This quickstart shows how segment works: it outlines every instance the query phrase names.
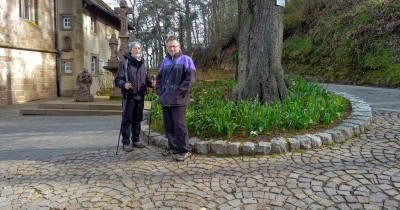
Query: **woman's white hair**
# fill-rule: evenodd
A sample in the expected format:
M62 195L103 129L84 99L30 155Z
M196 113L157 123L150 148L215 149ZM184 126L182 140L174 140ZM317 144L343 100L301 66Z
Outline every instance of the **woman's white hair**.
M133 42L129 42L128 45L128 52L132 52L131 51L134 46L138 46L142 47L142 44L138 41L131 41Z

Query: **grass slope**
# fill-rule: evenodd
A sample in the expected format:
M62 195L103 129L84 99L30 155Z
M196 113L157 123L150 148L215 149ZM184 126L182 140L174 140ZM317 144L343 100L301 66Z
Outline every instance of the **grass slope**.
M285 10L285 35L283 61L286 72L306 76L310 76L322 82L334 82L350 84L395 87L400 85L400 0L339 0L335 1L327 0L291 0Z

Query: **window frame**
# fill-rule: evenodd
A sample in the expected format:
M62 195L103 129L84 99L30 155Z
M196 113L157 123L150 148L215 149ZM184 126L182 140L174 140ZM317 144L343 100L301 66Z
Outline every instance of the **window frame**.
M62 74L67 75L72 75L73 73L73 60L71 59L63 59L61 60L62 64ZM69 66L70 68L68 72L67 71L66 66L67 68L66 64L70 64Z
M97 34L97 20L95 16L93 15L91 15L90 18L90 32L93 34Z
M38 0L20 0L18 1L19 5L19 17L25 20L27 20L36 23L38 22Z
M73 26L73 19L71 15L61 15L61 29L67 31L68 31L72 30ZM70 23L69 24L69 27L65 27L68 26L66 23ZM66 20L69 19L69 22L64 21Z
M95 74L98 74L99 72L99 56L95 54L92 54L91 59L91 72Z
M70 36L64 36L62 40L63 44L63 48L62 51L68 52L73 51L72 44L72 40Z

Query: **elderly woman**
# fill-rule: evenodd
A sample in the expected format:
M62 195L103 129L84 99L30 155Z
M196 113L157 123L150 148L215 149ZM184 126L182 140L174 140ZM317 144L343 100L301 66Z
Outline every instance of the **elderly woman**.
M120 62L115 80L115 85L121 89L124 100L124 113L122 119L121 129L123 148L124 151L129 152L133 151L133 147L142 148L146 146L140 141L139 137L141 126L141 122L143 119L144 97L147 92L147 87L152 87L152 83L147 73L145 63L142 57L141 45L140 42L135 41L128 44L129 52L124 55L124 59Z

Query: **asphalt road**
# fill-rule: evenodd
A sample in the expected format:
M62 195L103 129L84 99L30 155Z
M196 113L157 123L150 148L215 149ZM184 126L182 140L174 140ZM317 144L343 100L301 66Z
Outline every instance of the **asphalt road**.
M358 97L362 99L368 103L375 110L400 112L400 88L381 88L362 86L343 85L333 84L321 84L329 90L344 92Z

